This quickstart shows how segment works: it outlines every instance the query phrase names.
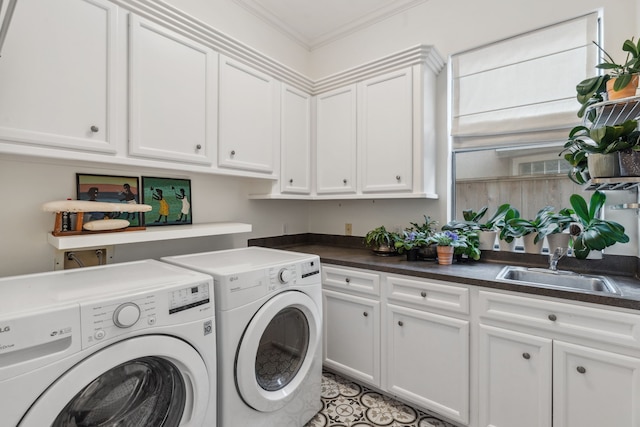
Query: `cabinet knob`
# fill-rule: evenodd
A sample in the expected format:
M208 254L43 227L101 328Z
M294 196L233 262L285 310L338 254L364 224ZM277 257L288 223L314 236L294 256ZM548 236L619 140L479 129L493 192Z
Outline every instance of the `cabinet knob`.
M368 312L363 312L363 316L366 317L368 317Z
M555 321L557 320L557 316L554 314L550 314L549 313L548 318L551 321Z
M583 367L583 366L579 366L576 368L578 373L582 374L586 373L586 368Z
M196 147L197 150L199 150L203 147L202 146L201 144L197 144Z
M400 181L401 180L401 176L400 175L396 175L396 177L395 177L397 181Z
M531 357L529 353L526 352L522 354L522 357L527 360L529 360Z
M427 292L425 291L421 291L421 297L425 298L427 296Z
M350 278L346 277L348 278L345 278L345 282L348 284L350 283Z
M346 180L348 179L343 179L343 184L345 184L346 185L348 181Z
M293 183L293 179L289 179L289 184L292 184Z
M403 322L402 321L398 321L398 325L402 327L403 326Z
M90 128L91 132L95 133L99 132L99 130L98 126L92 125Z
M231 156L234 156L236 154L235 150L232 150L230 153Z

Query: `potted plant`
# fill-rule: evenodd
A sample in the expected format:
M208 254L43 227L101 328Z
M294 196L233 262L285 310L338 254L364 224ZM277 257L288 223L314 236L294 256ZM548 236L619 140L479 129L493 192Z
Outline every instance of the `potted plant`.
M418 250L430 243L424 233L410 229L405 229L400 235L396 237L394 245L398 253L402 253L406 252L407 260L409 261L413 261L417 260L418 254Z
M510 206L509 206L502 217L495 222L495 226L498 231L499 246L501 251L513 251L515 247L515 238L519 236L519 231L513 228L509 223L515 218L520 218L520 212L516 209Z
M512 218L508 220L508 225L512 230L512 234L516 237L522 237L523 239L524 249L526 253L541 253L545 235L541 232L548 226L550 221L549 212L552 212L554 208L551 206L546 206L537 212L534 219L528 219L517 217Z
M605 74L585 79L576 86L577 100L583 105L577 115L582 118L588 106L604 100L603 94L606 92L609 100L624 98L635 95L638 84L638 74L640 71L640 40L635 44L633 37L623 43L622 48L627 54L624 64L618 64L613 59L598 43L593 42L604 55L604 61L596 66L597 69L605 70ZM592 120L594 117L587 117ZM595 110L591 112L595 115Z
M388 231L384 226L381 226L367 232L364 239L365 246L370 247L376 255L385 256L393 255L396 251L394 243L394 234Z
M483 206L477 213L471 209L463 210L463 215L464 221L453 220L443 226L443 230L461 231L465 232L468 230L476 230L479 241L478 247L482 250L493 250L497 233L496 222L502 218L511 205L503 203L496 211L486 222L481 222L489 207Z
M629 120L621 124L612 126L604 126L592 129L582 126L577 126L572 129L560 155L564 154L564 158L571 164L572 168L568 173L569 179L578 184L585 184L590 178L620 176L618 153L622 151L632 149L640 144L640 134L637 130L638 122L634 120ZM614 153L616 156L607 156Z
M574 211L577 223L571 226L573 240L573 251L576 258L585 260L591 251L595 250L599 251L616 243L625 243L629 242L629 238L625 233L624 227L616 222L599 219L598 215L606 200L606 195L600 191L595 191L592 195L588 206L583 197L577 194L573 194L570 198L570 203Z
M551 211L546 213L547 219L546 226L539 230L538 234L547 238L549 252L551 253L558 247L562 248L566 250L569 246L570 236L568 232L570 225L574 222L574 211L568 208L564 208L556 212Z
M438 224L437 220L432 220L430 216L424 215L424 222L420 224L414 222L410 222L412 229L423 234L425 238L427 238L436 232L436 228ZM424 259L435 259L437 255L436 253L435 244L427 244L418 249L418 256Z

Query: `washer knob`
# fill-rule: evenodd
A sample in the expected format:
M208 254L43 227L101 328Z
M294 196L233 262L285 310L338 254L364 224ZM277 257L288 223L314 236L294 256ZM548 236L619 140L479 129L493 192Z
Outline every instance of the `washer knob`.
M120 328L127 328L133 326L137 322L140 317L140 308L136 304L132 303L125 303L116 308L113 315L113 320L115 325Z
M289 282L293 277L293 275L291 271L285 268L284 268L279 271L279 272L278 276L279 280L282 284L285 284Z

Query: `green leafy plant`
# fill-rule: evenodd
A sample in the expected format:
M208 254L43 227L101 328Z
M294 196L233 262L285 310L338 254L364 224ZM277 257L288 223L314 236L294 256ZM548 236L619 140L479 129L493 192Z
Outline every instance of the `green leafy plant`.
M458 232L450 230L445 230L435 233L430 237L428 238L428 242L440 246L449 246L454 247L454 254L461 255L466 255L475 260L480 259L479 240L476 231L470 230L462 231Z
M606 200L606 195L600 191L595 191L591 197L588 205L583 197L577 194L573 194L570 198L570 203L575 213L576 220L579 224L571 227L573 238L574 236L573 249L576 258L583 259L587 257L591 250L600 250L618 243L625 243L629 242L629 238L625 233L624 227L616 222L599 219L598 215Z
M438 224L437 220L431 220L430 216L424 215L424 223L420 224L414 222L410 222L414 230L422 233L428 236L434 233Z
M555 209L551 206L546 206L538 211L534 219L527 219L519 217L515 217L508 220L508 226L511 228L513 236L520 237L533 233L538 233L534 239L534 243L538 243L540 240L544 239L544 235L541 235L541 231L545 229L549 224L551 219L548 214Z
M557 212L551 211L547 212L544 214L547 218L544 227L538 230L539 235L546 236L552 234L561 233L568 229L574 221L574 210L567 208L563 208Z
M410 229L405 229L401 234L396 237L394 245L399 254L412 249L417 249L421 247L426 246L430 243L427 236L422 232L417 231Z
M509 243L513 242L516 237L520 237L520 231L514 228L510 223L516 218L520 218L520 212L515 208L509 206L502 217L496 221L495 226L498 231L499 231L498 235L499 239Z
M597 76L588 78L582 81L576 86L577 98L578 102L582 105L578 113L578 117L583 117L588 107L593 104L604 101L603 95L606 91L606 82L612 78L616 78L613 88L616 92L625 87L631 82L633 74L640 72L640 40L636 44L633 37L624 42L622 46L622 50L628 53L623 64L616 63L610 55L597 43L593 42L604 55L604 61L595 67L607 73ZM596 112L591 110L589 119L593 121Z
M629 120L621 124L612 126L604 126L592 129L584 126L576 126L570 131L568 139L559 155L564 155L565 160L569 162L572 167L568 174L569 178L574 182L578 184L584 184L591 178L589 177L587 156L591 154L608 154L621 151L640 148L640 132L636 130L638 126L638 122L634 120Z
M487 206L483 206L477 213L471 209L463 210L463 215L464 221L453 220L443 226L443 230L451 230L455 231L466 230L477 230L486 231L495 230L497 221L501 220L510 207L509 203L499 206L494 214L485 222L481 222L481 220L487 212L488 208Z
M364 242L367 247L376 248L383 246L388 246L392 248L394 247L394 234L388 231L384 226L381 226L369 231L365 236Z

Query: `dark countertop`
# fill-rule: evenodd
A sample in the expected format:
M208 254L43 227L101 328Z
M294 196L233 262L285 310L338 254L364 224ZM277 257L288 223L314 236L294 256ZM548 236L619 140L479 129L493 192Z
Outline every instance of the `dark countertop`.
M573 290L555 289L541 286L516 284L496 281L495 277L505 265L541 266L546 267L547 256L512 253L501 258L498 253L483 253L483 257L490 260L456 262L449 266L439 265L433 260L407 261L405 256L378 256L352 239L346 242L336 235L337 240L322 238L313 238L319 236L311 234L277 238L250 239L249 245L265 246L319 255L322 263L432 279L497 289L619 307L640 310L640 280L630 273L635 270L635 257L608 257L604 260L586 261L567 259L565 263L571 267L575 267L577 262L587 262L597 267L597 271L587 271L592 274L604 275L613 280L621 291L621 295ZM616 272L622 271L625 275L611 274L605 266L613 263L612 269ZM560 260L559 269L580 270L580 268L568 268ZM623 263L627 268L620 268L616 263Z

